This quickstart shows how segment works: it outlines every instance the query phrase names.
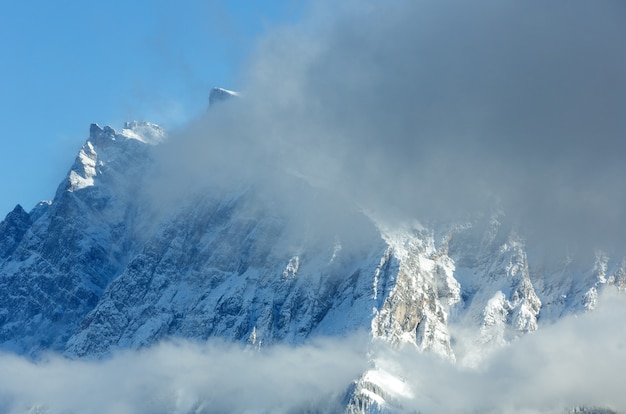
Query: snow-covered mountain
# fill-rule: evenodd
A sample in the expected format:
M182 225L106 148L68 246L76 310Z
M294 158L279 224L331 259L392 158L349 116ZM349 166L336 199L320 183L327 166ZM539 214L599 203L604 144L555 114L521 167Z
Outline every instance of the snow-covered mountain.
M254 185L195 194L165 213L156 211L152 200L141 195L151 182L155 148L167 138L160 126L144 122L130 122L120 131L92 124L88 138L52 201L41 203L27 213L19 204L0 224L0 349L35 358L51 350L73 358L106 358L116 350L146 348L168 338L188 338L199 342L215 336L257 348L278 344L298 345L318 337L339 337L363 330L368 333L374 350L382 342L396 349L412 349L440 357L445 363L478 368L487 354L565 316L594 309L600 288L609 285L626 290L626 259L599 251L586 256L546 259L532 250L497 210L456 223L414 223L390 227L355 209L337 205L338 211L359 229L357 238L343 228L332 234L305 230L294 235L289 218L282 217ZM346 387L345 412L402 412L404 400L415 398L414 385L394 373L393 368L372 351L371 368ZM295 196L315 203L318 192L296 176L288 183ZM212 103L232 96L228 90L211 93Z

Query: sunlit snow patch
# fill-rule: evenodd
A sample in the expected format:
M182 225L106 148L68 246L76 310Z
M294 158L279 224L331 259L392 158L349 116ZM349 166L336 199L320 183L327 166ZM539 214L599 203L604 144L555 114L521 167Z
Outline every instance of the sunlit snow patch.
M129 139L134 139L147 144L155 145L164 141L167 137L167 135L161 127L153 123L136 121L129 122L126 122L121 132L121 135Z

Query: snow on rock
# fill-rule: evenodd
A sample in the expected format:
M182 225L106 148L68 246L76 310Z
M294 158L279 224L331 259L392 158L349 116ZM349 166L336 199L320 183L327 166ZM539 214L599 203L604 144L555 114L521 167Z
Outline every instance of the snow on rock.
M289 261L284 271L283 272L283 277L287 278L291 278L295 277L299 269L300 264L300 260L299 256L293 256Z
M447 327L448 307L460 299L458 283L452 275L452 265L444 252L436 249L433 234L422 228L411 230L403 229L398 232L387 232L382 235L391 248L392 253L400 263L394 286L372 321L372 330L374 337L384 338L394 344L410 343L423 351L430 351L452 361L455 359Z
M72 169L69 174L69 178L70 186L68 191L77 191L94 185L94 178L97 174L96 167L98 159L93 145L89 140L79 152L77 159Z
M167 139L167 135L164 129L157 125L152 123L146 122L133 121L131 122L126 122L120 134L121 135L129 139L134 139L148 144L155 145L163 142Z

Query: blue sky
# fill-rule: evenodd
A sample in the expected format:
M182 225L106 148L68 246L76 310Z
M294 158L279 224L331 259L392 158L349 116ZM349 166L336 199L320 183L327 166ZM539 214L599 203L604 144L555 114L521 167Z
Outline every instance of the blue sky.
M119 128L128 120L149 120L167 127L177 125L207 107L209 88L216 86L238 89L237 74L264 32L274 26L296 22L304 9L304 1L275 0L255 2L241 0L183 1L140 0L100 2L35 0L26 2L3 2L0 8L0 77L2 84L0 99L0 123L2 130L0 141L0 214L3 218L18 202L28 211L40 200L52 198L57 186L69 169L78 150L87 137L89 124L93 122Z

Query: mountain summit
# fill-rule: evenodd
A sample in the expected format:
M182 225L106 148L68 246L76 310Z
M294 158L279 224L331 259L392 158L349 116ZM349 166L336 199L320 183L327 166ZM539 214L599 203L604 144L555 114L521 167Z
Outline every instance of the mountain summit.
M210 93L209 98L209 107L213 107L216 103L224 101L234 97L238 96L238 93L233 91L222 88L213 88Z

